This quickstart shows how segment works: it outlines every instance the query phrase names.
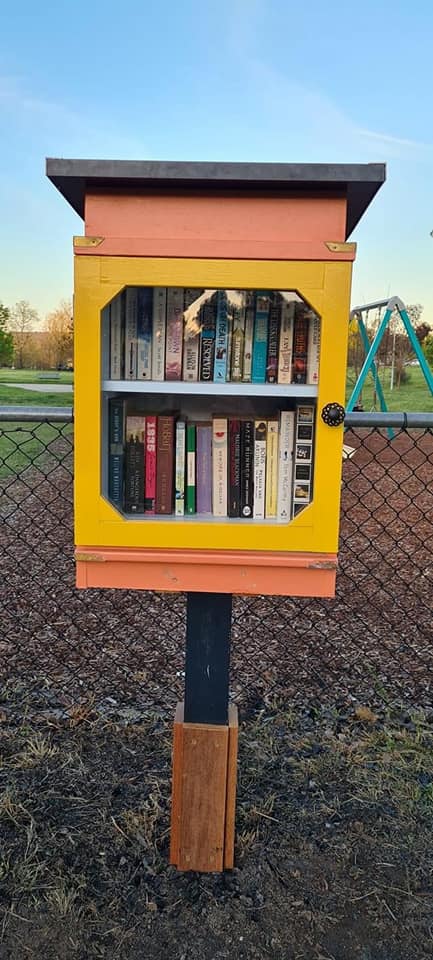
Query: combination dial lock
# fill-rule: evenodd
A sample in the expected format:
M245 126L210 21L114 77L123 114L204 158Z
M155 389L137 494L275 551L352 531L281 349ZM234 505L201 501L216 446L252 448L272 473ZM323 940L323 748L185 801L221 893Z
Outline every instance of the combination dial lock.
M345 416L345 410L343 406L335 401L327 404L322 408L321 415L324 422L329 426L333 427L343 424Z

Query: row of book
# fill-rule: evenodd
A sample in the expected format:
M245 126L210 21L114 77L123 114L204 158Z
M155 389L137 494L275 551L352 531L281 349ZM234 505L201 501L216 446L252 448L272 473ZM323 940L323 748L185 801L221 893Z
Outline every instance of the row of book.
M218 290L202 290L173 287L128 287L112 301L108 308L110 337L109 375L111 380L233 382L318 384L320 337L320 320L307 304L294 298L294 294L276 291Z
M214 417L212 421L190 421L180 416L125 412L125 400L114 398L109 401L109 433L108 492L110 501L120 510L128 514L185 516L190 515L288 521L310 502L312 494L314 415L314 405L300 403L294 410L282 411L273 418L252 420L236 417Z

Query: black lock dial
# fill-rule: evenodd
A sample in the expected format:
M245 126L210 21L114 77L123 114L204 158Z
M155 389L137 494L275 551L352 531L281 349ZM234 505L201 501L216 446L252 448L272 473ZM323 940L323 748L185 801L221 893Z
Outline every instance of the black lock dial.
M326 404L322 409L321 416L325 423L330 426L338 426L344 423L345 414L345 410L343 406L336 402Z

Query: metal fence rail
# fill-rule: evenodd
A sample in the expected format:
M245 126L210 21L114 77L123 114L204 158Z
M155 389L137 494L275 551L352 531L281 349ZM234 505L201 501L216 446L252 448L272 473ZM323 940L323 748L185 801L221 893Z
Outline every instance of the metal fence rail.
M340 561L336 599L332 600L261 597L235 598L233 624L232 695L244 708L297 703L326 706L343 711L355 701L372 705L387 703L426 709L432 706L431 670L433 647L432 622L433 414L351 414L346 417L345 445L351 449L343 467ZM58 713L83 700L92 700L99 710L122 709L132 712L136 703L169 711L181 694L185 628L185 597L137 591L77 591L74 586L73 535L72 523L73 445L72 411L62 408L0 408L0 675L4 700L22 707Z

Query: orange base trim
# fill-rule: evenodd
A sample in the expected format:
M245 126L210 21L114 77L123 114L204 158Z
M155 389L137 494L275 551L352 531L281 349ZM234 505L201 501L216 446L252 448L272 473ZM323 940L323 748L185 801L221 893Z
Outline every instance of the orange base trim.
M352 243L329 242L319 239L312 241L289 240L279 241L246 239L241 242L225 237L224 241L208 240L168 239L160 240L150 237L74 237L74 253L79 256L136 257L167 257L263 260L342 261L354 261L356 254L356 245Z
M109 588L136 589L175 592L215 592L245 595L265 595L334 597L335 593L337 558L335 554L200 550L111 548L86 546L76 548L76 585L80 588Z

